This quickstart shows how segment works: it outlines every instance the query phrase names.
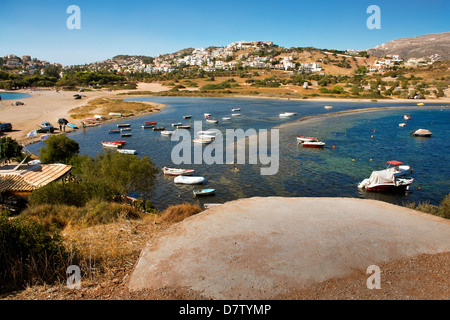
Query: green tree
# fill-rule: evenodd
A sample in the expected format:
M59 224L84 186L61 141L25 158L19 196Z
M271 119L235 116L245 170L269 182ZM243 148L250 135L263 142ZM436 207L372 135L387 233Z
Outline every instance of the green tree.
M9 159L21 157L22 155L22 149L23 147L10 137L3 137L1 138L0 151L0 158L9 160Z
M53 135L46 139L45 142L46 147L42 147L40 150L40 159L42 163L58 163L56 162L64 163L68 163L74 155L78 154L79 150L79 144L75 141L63 135Z

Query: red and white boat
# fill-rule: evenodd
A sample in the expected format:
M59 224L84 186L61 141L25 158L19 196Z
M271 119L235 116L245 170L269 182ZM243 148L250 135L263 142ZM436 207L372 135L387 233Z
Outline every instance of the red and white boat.
M170 168L164 167L163 170L164 174L167 175L172 175L176 176L183 175L190 175L196 171L192 169L188 169Z
M114 148L118 148L122 146L121 144L113 142L102 142L102 146L105 147Z
M117 141L112 141L112 143L116 143L117 144L122 145L126 144L126 141L124 140L115 140Z
M302 145L304 147L306 147L321 148L325 146L325 142L315 141L306 141L308 142L303 142Z
M298 141L305 142L317 141L318 140L317 137L310 137L302 136L298 136L297 139Z
M408 189L410 185L414 182L414 178L400 178L396 177L395 173L391 171L387 170L382 170L380 171L373 171L371 175L368 179L364 179L358 186L358 188L368 190L366 191L385 192L391 192L404 191Z
M408 120L412 118L411 117L409 114L405 114L404 116L404 120Z

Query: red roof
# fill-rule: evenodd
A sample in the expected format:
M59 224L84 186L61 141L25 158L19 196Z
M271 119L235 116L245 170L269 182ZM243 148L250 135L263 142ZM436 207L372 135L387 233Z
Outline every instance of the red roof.
M395 166L397 166L403 164L402 162L394 160L390 161L388 161L385 163L391 164Z

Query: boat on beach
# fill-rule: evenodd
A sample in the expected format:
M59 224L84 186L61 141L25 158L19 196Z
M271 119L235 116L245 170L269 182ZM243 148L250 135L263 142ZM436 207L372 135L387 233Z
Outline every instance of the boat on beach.
M197 189L193 190L194 197L199 196L204 196L213 194L215 191L215 189L210 188L208 189Z
M181 184L202 184L207 180L203 177L199 176L193 176L179 175L174 179L174 183Z
M195 170L193 169L188 169L170 168L164 167L163 169L163 173L166 175L172 175L176 176L183 175L189 175L193 174Z
M66 124L73 129L78 129L78 127L73 124L69 123Z

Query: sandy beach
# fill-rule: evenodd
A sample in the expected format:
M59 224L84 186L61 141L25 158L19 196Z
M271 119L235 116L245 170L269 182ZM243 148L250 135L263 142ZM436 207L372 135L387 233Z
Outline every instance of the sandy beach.
M46 121L50 122L57 129L59 129L56 121L60 118L65 118L78 127L82 127L81 120L75 120L70 117L70 110L87 104L90 100L98 98L106 98L121 99L139 96L139 92L159 92L171 89L159 83L139 83L135 91L135 95L128 96L120 95L122 93L127 93L131 90L101 91L89 91L83 92L47 90L18 90L14 92L30 94L31 97L19 100L25 104L20 106L15 106L11 105L17 100L4 100L0 102L0 122L10 122L13 127L13 131L4 133L5 136L9 136L24 144L29 144L37 141L39 138L27 138L27 135L31 130L38 129L41 122ZM369 99L322 98L311 98L305 101L318 101L326 103L338 102L359 103L373 102L375 107L376 102ZM417 103L450 103L450 98L441 98L432 100L418 100ZM257 96L229 96L231 97L261 99L277 99L288 100L288 98L284 98ZM400 99L387 99L382 102L397 103L416 102L416 100ZM75 94L81 94L83 99L75 100L73 96ZM66 132L70 132L72 129L66 126ZM290 100L303 100L301 99L296 99L290 98ZM59 134L59 130L54 132ZM162 104L157 107L163 107Z

